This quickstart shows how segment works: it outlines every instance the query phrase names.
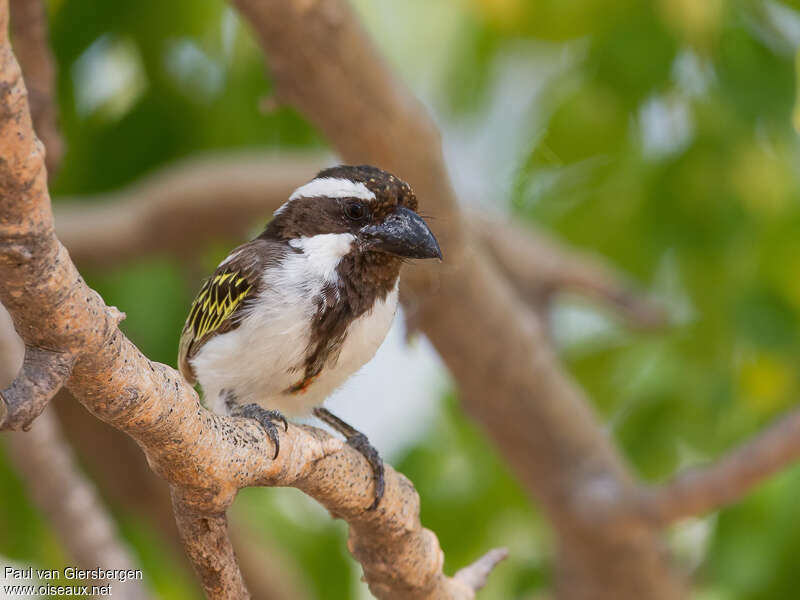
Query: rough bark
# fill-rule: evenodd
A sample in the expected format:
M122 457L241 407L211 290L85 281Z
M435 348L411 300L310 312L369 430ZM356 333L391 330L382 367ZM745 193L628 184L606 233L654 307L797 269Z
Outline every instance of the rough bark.
M47 17L44 3L40 0L10 0L10 8L14 18L11 23L11 32L15 54L22 68L28 90L31 115L37 136L45 144L47 151L45 160L48 172L51 178L57 170L64 152L63 142L58 129L57 109L55 89L55 69L53 57L49 45Z

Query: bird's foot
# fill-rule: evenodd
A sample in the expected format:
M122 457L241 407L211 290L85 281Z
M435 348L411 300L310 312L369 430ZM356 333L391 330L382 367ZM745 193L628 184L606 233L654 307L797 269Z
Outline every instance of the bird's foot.
M234 405L230 407L231 416L236 416L254 419L263 427L275 448L273 460L278 457L280 446L278 431L275 421L283 423L284 431L288 431L288 424L285 418L279 411L266 409L256 404L248 404L246 405Z
M313 410L314 415L340 433L345 437L347 443L365 457L371 467L375 484L375 491L374 500L367 510L371 511L377 508L384 494L385 488L384 465L377 450L371 444L366 436L322 407L318 407Z

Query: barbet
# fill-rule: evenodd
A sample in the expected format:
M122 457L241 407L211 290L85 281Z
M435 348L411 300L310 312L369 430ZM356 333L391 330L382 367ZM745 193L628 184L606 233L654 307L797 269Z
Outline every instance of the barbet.
M366 437L321 406L326 398L374 355L389 330L397 308L399 271L405 259L441 258L440 246L424 220L417 213L417 200L410 186L391 174L371 166L339 166L322 171L312 181L296 189L257 238L233 250L203 285L192 306L181 336L178 362L181 372L190 383L200 382L207 407L222 414L255 418L263 426L279 453L278 421L286 428L286 418L315 415L345 436L348 443L362 453L370 463L375 477L375 509L384 493L383 462Z

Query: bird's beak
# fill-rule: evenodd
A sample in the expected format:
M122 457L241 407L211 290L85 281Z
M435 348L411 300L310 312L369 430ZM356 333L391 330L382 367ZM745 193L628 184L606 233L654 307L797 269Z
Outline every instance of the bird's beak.
M387 216L382 224L365 226L361 231L361 236L368 250L383 252L405 258L442 258L440 247L435 237L423 219L415 212L405 207L398 207Z

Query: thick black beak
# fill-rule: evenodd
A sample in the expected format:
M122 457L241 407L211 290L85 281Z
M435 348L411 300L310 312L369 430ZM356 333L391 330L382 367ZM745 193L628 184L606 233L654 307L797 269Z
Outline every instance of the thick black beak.
M360 232L367 249L391 254L399 257L423 259L428 258L442 258L441 250L436 239L423 219L413 211L405 207L398 207L387 216L382 224L365 226Z

